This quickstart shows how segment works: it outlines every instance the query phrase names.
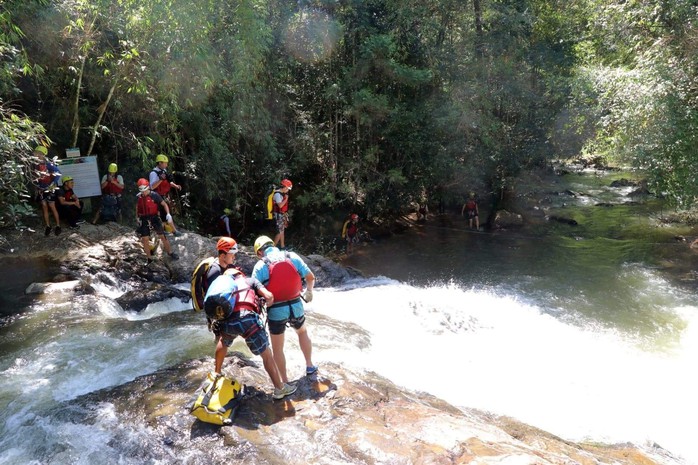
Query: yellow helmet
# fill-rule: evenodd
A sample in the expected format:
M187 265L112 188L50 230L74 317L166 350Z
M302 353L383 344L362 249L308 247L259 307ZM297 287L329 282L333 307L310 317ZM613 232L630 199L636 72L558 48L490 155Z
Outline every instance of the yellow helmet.
M118 171L118 167L116 163L111 163L108 168L108 172L111 173L115 173Z
M168 158L167 156L163 154L160 154L156 156L156 161L157 163L162 162L168 162Z
M48 151L46 147L42 145L39 145L35 147L34 152L39 152L45 155L49 154L48 153Z
M62 183L64 184L68 182L73 181L73 177L72 177L68 175L62 177Z
M261 250L262 250L268 246L273 246L274 244L273 240L271 239L267 236L260 236L255 240L254 247L254 251L256 255Z

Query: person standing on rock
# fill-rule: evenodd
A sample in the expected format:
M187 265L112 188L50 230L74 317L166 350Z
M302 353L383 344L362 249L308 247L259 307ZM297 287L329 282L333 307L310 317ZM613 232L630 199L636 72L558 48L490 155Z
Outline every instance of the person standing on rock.
M236 269L232 268L227 270L213 281L207 290L204 300L204 309L208 318L211 322L211 327L216 337L215 364L215 373L220 374L228 348L237 336L242 336L251 352L255 355L261 356L265 370L269 376L274 386L273 399L278 400L296 392L297 386L288 384L283 381L270 347L267 335L260 317L261 310L258 296L264 298L268 303L273 303L274 296L257 279L245 277L243 273Z
M285 230L289 224L289 216L288 212L289 206L289 193L292 188L292 182L288 179L283 179L281 182L281 187L275 190L272 200L273 202L272 211L277 233L274 238L274 245L279 244L281 249L285 249Z
M160 195L165 201L169 209L160 208L159 212L161 221L166 222L172 230L172 233L175 237L180 235L174 224L169 206L174 205L169 193L172 189L181 190L181 186L175 183L173 175L167 171L169 160L167 156L163 154L159 154L156 158L156 167L149 173L149 182L151 190Z
M287 324L293 327L296 331L300 347L305 359L306 367L306 375L314 375L319 368L312 363L312 343L306 328L303 302L301 301L302 279L306 281L306 291L302 298L308 303L312 301L315 276L303 260L293 252L282 251L275 247L273 242L268 236L259 236L254 243L254 252L260 260L254 266L252 276L261 282L274 296L274 304L267 308L268 322L273 354L275 360L284 382L288 382L284 349L285 338L284 334Z
M33 155L39 160L35 168L38 177L34 181L36 188L36 198L40 203L42 208L43 218L46 225L45 232L45 236L49 236L52 230L49 218L49 208L56 223L55 230L55 235L59 235L61 231L59 214L56 207L56 192L61 175L59 168L54 162L47 159L48 150L44 145L39 145L34 149Z
M101 204L94 217L92 224L96 224L101 217L107 220L115 221L121 218L121 196L125 187L122 175L118 173L118 165L112 162L108 167L108 173L103 176L101 180L101 189L102 193Z
M139 235L147 258L147 265L152 262L150 243L150 229L152 228L159 238L163 245L165 251L174 261L179 258L177 254L171 250L170 243L164 234L163 225L158 213L159 208L165 209L167 220L171 219L168 205L161 196L156 193L151 191L148 180L141 178L137 182L139 192L136 204L137 227L136 231Z

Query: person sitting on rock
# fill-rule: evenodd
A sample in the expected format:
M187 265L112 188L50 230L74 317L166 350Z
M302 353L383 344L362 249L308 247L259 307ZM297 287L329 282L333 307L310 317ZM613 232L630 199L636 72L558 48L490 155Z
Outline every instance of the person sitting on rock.
M85 222L81 218L83 207L83 203L74 192L74 179L70 176L64 176L62 179L63 183L61 188L57 191L56 195L58 202L58 207L60 214L66 221L71 229L78 229L80 224Z

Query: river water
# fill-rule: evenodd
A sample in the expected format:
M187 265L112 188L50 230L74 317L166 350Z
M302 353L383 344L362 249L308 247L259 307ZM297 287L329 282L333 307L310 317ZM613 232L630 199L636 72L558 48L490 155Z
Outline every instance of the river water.
M634 443L641 447L661 446L677 458L670 463L698 464L698 450L691 425L698 416L698 382L693 374L698 362L698 311L695 288L687 279L698 264L696 254L673 236L692 234L686 227L660 227L652 220L661 214L661 202L635 203L627 196L631 188L609 188L609 176L572 176L555 189L585 193L577 196L552 194L544 200L552 212L578 221L578 226L543 221L519 231L490 233L467 231L456 216L436 218L400 236L360 246L344 263L362 270L366 277L337 288L318 289L307 309L316 362L339 362L352 369L374 371L407 388L431 393L453 404L510 416L570 440ZM123 311L112 299L127 290L100 284L95 295L73 298L68 294L57 294L36 300L7 296L18 289L21 276L5 281L3 307L14 301L20 307L0 325L0 464L51 463L126 463L112 444L110 429L65 421L57 413L62 402L105 387L116 386L175 363L212 354L211 340L202 318L177 299L150 306L140 314ZM368 343L349 332L341 338L323 327L313 313L360 326L371 336ZM288 339L289 370L301 372L303 364L293 338ZM40 268L23 279L42 277ZM50 264L43 263L45 277L51 276ZM615 203L614 207L593 206L599 203Z

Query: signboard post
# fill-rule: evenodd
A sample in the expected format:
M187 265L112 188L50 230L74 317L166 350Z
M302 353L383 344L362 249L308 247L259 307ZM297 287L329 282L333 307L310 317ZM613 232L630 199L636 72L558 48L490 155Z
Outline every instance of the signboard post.
M80 199L95 196L101 196L101 186L97 164L97 156L91 156L87 157L79 157L66 159L57 161L60 170L63 176L67 175L72 176L75 181L74 192Z

